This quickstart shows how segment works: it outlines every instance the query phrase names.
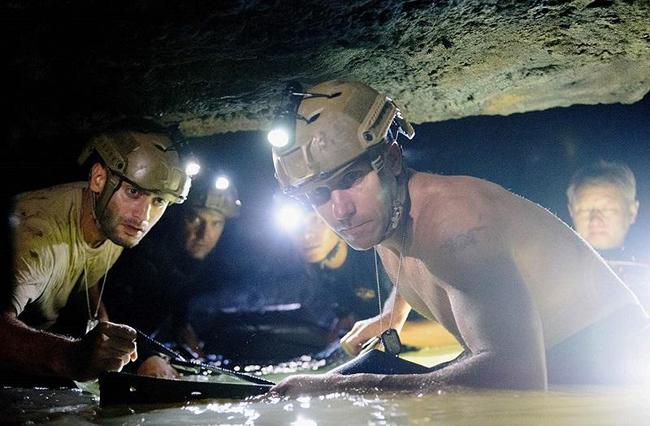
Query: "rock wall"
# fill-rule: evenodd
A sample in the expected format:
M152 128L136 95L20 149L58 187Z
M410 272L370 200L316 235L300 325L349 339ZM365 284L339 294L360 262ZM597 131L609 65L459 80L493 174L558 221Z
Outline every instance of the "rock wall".
M308 85L330 78L360 79L395 98L413 122L421 123L482 114L507 114L575 104L634 103L650 90L650 1L575 0L499 1L331 1L245 0L225 2L198 0L191 2L69 0L56 2L27 0L5 2L3 16L8 50L9 88L7 93L14 133L36 128L49 132L83 129L127 115L151 116L167 124L178 123L186 135L205 135L229 131L259 129L268 126L286 81L296 79Z

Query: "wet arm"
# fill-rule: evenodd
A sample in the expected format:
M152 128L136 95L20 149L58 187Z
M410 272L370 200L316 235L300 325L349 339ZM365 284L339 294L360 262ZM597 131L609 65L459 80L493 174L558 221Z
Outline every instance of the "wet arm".
M389 328L394 328L400 331L406 320L411 309L410 305L393 289L385 304L381 314L372 318L356 322L350 331L341 340L342 348L349 354L353 355L358 353L365 342L374 337L379 335L385 330Z
M479 262L474 266L465 263L463 278L455 281L456 286L447 289L455 319L465 347L464 355L430 373L410 375L355 374L351 375L329 374L313 376L293 376L278 384L272 391L281 394L299 395L338 391L363 392L374 392L378 390L432 392L450 386L461 386L514 389L546 389L545 355L540 321L524 285L508 260L491 259L488 263ZM483 268L480 264L489 264L490 268Z
M343 387L356 387L361 383L386 389L415 389L420 390L435 389L450 385L523 389L544 389L546 385L545 351L540 318L529 293L513 262L492 237L482 231L475 236L474 245L449 254L441 259L443 265L437 269L445 282L450 283L445 289L448 294L453 314L465 347L464 356L433 372L421 375L392 375L380 376L362 375L344 379Z
M34 329L19 320L14 309L10 308L3 311L0 318L0 339L3 343L0 347L0 363L4 369L10 369L22 373L47 376L65 377L83 381L97 378L102 371L120 371L125 364L137 358L135 343L136 331L128 326L101 321L96 328L80 339L74 339Z
M382 311L383 320L390 324L391 327L400 331L404 325L411 310L411 306L397 293L395 288L393 288L389 297L386 302Z
M76 339L61 336L31 328L18 319L14 309L8 308L2 312L0 320L0 362L5 368L32 374L51 376L67 377L71 375Z

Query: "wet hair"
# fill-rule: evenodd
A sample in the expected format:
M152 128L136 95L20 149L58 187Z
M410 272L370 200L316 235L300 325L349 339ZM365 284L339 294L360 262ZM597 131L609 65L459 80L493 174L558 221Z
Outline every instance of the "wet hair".
M575 200L576 194L580 188L588 185L611 184L617 186L622 192L625 198L629 202L634 202L636 199L636 182L634 174L628 166L619 162L609 162L604 160L600 160L577 170L572 177L566 192L569 204L573 204Z

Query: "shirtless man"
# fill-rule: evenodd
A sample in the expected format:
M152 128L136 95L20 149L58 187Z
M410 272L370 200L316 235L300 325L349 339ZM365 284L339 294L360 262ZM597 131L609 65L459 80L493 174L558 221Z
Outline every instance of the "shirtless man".
M127 363L137 357L135 343L136 331L128 326L109 322L101 303L101 293L96 290L96 284L108 271L125 247L134 247L158 221L170 203L182 202L189 192L189 179L180 167L180 160L167 135L151 123L145 122L94 136L88 143L78 160L89 167L88 182L70 183L17 195L12 220L15 248L12 282L5 287L7 296L1 299L0 334L0 379L21 382L41 381L45 377L81 380L95 379L103 371L119 371ZM60 311L75 294L86 296L89 317L88 333L79 340L47 331L57 321Z
M639 373L631 357L639 351L641 332L648 320L635 299L596 253L559 219L541 207L490 182L469 177L432 175L405 169L396 139L399 133L412 138L414 129L404 120L394 103L368 86L355 82L329 81L307 90L307 94L295 95L296 105L284 118L294 113L295 135L287 139L286 145L272 149L277 177L285 192L305 198L325 221L354 249L365 250L375 247L395 286L382 315L357 323L342 342L351 353L358 353L362 344L391 326L399 331L411 307L427 318L437 320L458 339L464 350L458 358L422 374L332 374L290 377L272 389L279 394L321 393L370 389L433 391L449 385L519 389L545 389L549 383L605 383L626 381Z

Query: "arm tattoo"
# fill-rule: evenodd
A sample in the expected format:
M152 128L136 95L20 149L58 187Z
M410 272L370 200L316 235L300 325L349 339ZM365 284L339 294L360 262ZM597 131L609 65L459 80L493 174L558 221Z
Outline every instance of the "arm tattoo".
M469 247L478 243L478 239L477 237L478 233L485 230L486 228L484 225L479 227L475 227L463 234L458 235L445 241L440 247L444 251L451 255L453 255L462 251Z

